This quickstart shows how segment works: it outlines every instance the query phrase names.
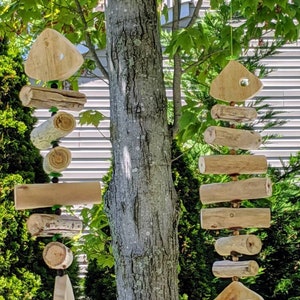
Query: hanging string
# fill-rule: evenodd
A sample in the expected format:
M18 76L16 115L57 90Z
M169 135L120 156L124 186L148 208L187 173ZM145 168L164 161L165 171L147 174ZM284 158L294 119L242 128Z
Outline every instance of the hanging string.
M51 0L51 8L50 6L51 12L51 28L53 28L54 20L54 0Z
M234 56L233 47L233 25L232 27L233 19L233 12L232 1L229 1L230 9L230 18L229 22L230 28L230 56L226 58L229 60L234 60L237 58Z

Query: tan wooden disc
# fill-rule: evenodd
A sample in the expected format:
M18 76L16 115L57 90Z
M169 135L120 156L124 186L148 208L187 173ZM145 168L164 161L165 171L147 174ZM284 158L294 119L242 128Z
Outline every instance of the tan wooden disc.
M25 72L29 77L43 81L60 80L66 80L78 70L84 61L82 56L73 44L61 34L53 29L47 28L40 34L34 43L28 55L28 59L25 63Z
M263 300L263 298L259 295L253 291L243 285L241 282L234 281L224 289L215 300Z
M46 173L57 172L59 172L58 173L63 171L68 167L71 162L71 152L68 148L58 146L58 147L53 148L48 152L43 161L43 168Z
M216 78L212 81L210 89L210 95L215 98L228 102L242 102L252 97L261 90L263 86L261 81L255 75L250 72L240 63L236 61L230 61L227 65Z

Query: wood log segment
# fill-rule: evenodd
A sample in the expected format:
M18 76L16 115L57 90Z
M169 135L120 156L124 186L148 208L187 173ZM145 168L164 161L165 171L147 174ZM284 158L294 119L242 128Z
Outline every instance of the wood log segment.
M44 150L51 147L51 142L55 141L67 135L73 131L76 126L76 121L73 115L62 111L60 111L39 126L33 129L30 135L31 140L35 147L41 150Z
M65 269L69 267L72 264L73 260L73 254L71 250L63 244L59 242L50 242L50 243L46 245L43 251L43 258L48 267L52 269Z
M201 222L201 226L203 229L214 230L224 229L251 228L270 228L271 214L269 208L209 208L207 209L201 209L200 218Z
M74 45L60 33L47 27L38 37L33 44L29 53L27 61L25 63L25 73L32 78L45 81L60 80L65 80L72 76L80 67L83 64L84 60L82 56Z
M225 146L230 147L235 149L252 150L258 149L262 142L262 138L261 138L260 134L254 131L246 130L231 128L216 126L210 126L205 130L204 134L204 138L205 142L212 145Z
M237 61L231 60L216 78L212 82L210 88L210 95L214 98L229 102L242 102L252 97L261 90L263 86L261 80L253 74L246 69L242 64Z
M234 281L228 285L218 296L215 300L264 300L261 296L256 293L243 285L242 283L237 281Z
M255 109L250 107L246 107L234 106L216 104L212 107L211 111L211 115L213 119L226 121L233 122L249 122L255 120L257 117L257 113Z
M67 90L63 90L51 88L36 87L27 85L20 90L19 97L24 107L33 107L41 109L48 109L52 107L56 107L60 109L67 110L78 111L82 110L87 100L85 95L77 91Z
M256 261L252 260L246 261L237 261L221 260L223 261L218 261L214 262L212 269L212 271L215 277L221 278L244 277L256 276L258 274L259 266Z
M79 183L62 183L52 184L54 183L46 184L30 184L16 185L14 189L14 193L15 207L18 210L30 209L46 207L51 207L54 205L72 205L91 204L100 203L101 199L101 188L99 182L81 182Z
M227 175L236 174L265 174L267 171L267 158L262 155L210 155L208 156L201 156L199 159L199 169L201 173L206 174L229 174Z
M200 199L203 204L210 204L222 202L229 202L234 200L257 199L270 197L272 194L272 184L270 178L251 178L245 180L233 181L225 183L217 183L202 185L200 187Z
M254 255L258 254L261 250L262 246L262 242L261 241L257 236L253 235L237 235L235 236L231 236L219 238L215 243L214 246L217 253L222 256L227 256L232 255L233 252L246 255Z
M46 173L49 174L53 172L59 173L63 171L68 167L71 162L71 154L70 150L64 147L62 147L58 146L50 150L44 158L43 163L43 168Z
M53 300L75 300L75 299L71 282L68 275L66 274L62 276L56 276L55 279L55 283L53 295Z
M55 234L59 234L63 237L73 237L81 233L83 226L82 221L78 217L74 216L66 215L44 214L31 214L27 220L27 228L32 236L45 237L51 237L55 235Z

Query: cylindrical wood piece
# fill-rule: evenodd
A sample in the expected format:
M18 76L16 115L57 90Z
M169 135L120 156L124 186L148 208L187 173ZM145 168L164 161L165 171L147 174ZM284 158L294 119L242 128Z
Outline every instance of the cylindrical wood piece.
M241 282L235 281L233 281L223 290L221 294L219 294L217 298L214 299L216 300L264 300L262 297L253 291L244 286Z
M82 110L86 101L86 96L78 91L66 90L62 90L51 88L36 87L27 85L20 90L19 97L23 105L27 107L35 107L41 109L48 109L52 107L56 107L60 109L67 110L78 111Z
M232 148L237 149L251 150L258 149L261 144L262 140L260 134L254 131L231 128L214 126L211 126L206 129L204 133L204 139L206 143L214 145L223 146L227 146Z
M43 168L46 173L49 174L52 172L56 172L58 173L63 171L68 167L71 162L71 154L70 150L64 147L62 147L58 146L50 150L45 157L43 161Z
M256 199L264 198L272 196L272 184L270 178L251 178L245 180L226 182L228 183L217 183L202 185L200 187L200 199L203 204L209 204L221 202L227 202L235 200Z
M221 229L252 228L270 228L271 214L269 208L209 208L207 209L201 209L201 227L204 229L217 230Z
M54 205L74 205L91 204L100 203L101 199L101 187L99 182L81 182L77 183L37 184L32 184L16 185L14 189L14 193L15 207L18 210L39 208L46 207L51 207Z
M55 279L55 283L53 295L53 300L75 300L75 299L71 282L68 275L66 274L62 276L56 276Z
M65 269L69 267L72 264L73 260L73 254L71 250L63 244L59 242L49 242L51 243L47 244L43 251L43 258L48 267L52 269Z
M250 107L247 107L233 106L216 104L212 107L211 111L211 115L213 119L234 122L248 122L256 119L257 117L257 113L255 109Z
M32 214L27 220L27 228L31 235L33 236L46 237L50 237L56 235L54 234L59 234L64 237L72 237L79 234L82 230L82 221L78 217L66 215L44 214Z
M44 150L51 147L51 142L55 141L67 135L73 131L76 126L76 121L73 115L61 111L56 114L43 123L39 126L33 129L31 133L31 140L35 147L41 150Z
M267 169L267 160L265 156L261 155L211 155L207 156L201 156L199 159L199 169L201 173L206 174L262 174L266 173Z
M222 256L227 256L232 255L233 252L246 255L254 255L258 254L261 250L262 246L262 242L261 241L257 236L253 235L237 235L235 236L231 236L220 238L216 241L214 246L217 253Z
M259 267L256 261L252 260L248 261L235 261L237 262L226 260L222 260L224 261L218 261L213 264L212 271L214 275L215 276L219 278L243 277L247 277L254 276L258 274Z

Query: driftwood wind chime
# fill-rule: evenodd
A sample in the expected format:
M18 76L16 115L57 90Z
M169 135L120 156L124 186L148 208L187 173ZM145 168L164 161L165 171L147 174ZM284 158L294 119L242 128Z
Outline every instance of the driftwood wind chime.
M245 255L249 256L258 254L262 246L261 240L255 235L241 234L241 230L245 228L270 228L270 208L241 208L243 200L265 198L272 195L272 184L269 178L256 176L248 179L239 180L238 175L243 174L265 174L267 170L267 160L265 156L259 155L237 155L236 149L250 150L259 149L262 139L258 132L234 128L235 124L248 122L254 120L257 116L256 109L239 105L256 94L262 87L261 81L237 61L231 60L218 76L212 82L210 93L212 97L229 103L229 105L216 104L211 111L212 118L230 122L230 127L210 126L204 133L204 139L206 143L219 146L226 146L231 149L229 155L219 155L203 156L199 158L199 169L202 174L228 174L232 180L226 183L205 184L200 187L200 199L203 205L217 204L223 202L230 203L230 207L220 207L202 208L201 213L201 228L209 230L216 230L227 229L232 230L232 235L219 238L214 245L217 253L227 259L214 262L212 269L213 274L219 278L232 278L232 282L219 295L215 300L262 300L262 297L245 286L238 279L257 275L259 267L255 260L239 260L240 256Z
M62 206L99 203L101 199L101 188L99 182L64 183L59 183L59 174L67 168L71 161L71 153L69 149L59 146L60 139L71 133L76 128L76 121L73 115L59 109L75 111L82 110L86 101L86 96L76 91L58 89L56 84L52 84L50 88L27 85L21 89L19 96L24 106L42 109L49 109L52 114L49 119L34 129L31 133L31 140L35 147L41 150L49 150L43 161L43 167L45 171L51 178L52 183L46 184L28 184L16 185L14 190L15 200L15 206L17 210ZM53 29L45 29L39 36L33 45L29 53L28 59L25 64L25 72L29 77L46 82L67 80L79 69L83 62L83 58L74 45L62 35ZM31 214L27 221L28 230L32 236L41 237L73 237L82 231L82 221L77 217L70 215L62 215L59 209L56 214ZM53 296L53 300L74 300L73 289L69 277L64 271L71 265L73 258L73 252L61 242L54 241L47 244L43 252L43 258L48 267L57 271Z

